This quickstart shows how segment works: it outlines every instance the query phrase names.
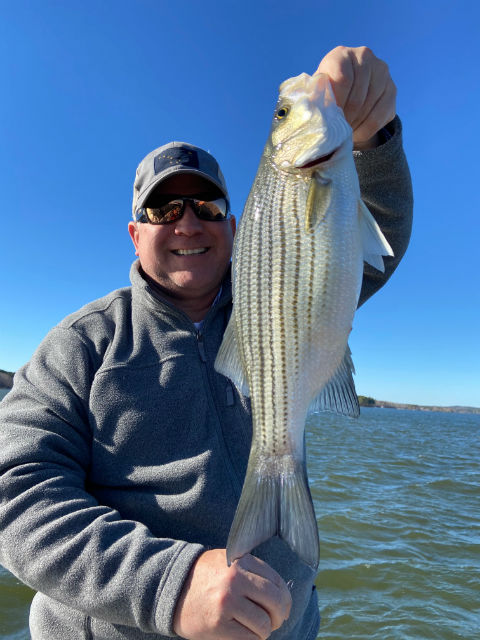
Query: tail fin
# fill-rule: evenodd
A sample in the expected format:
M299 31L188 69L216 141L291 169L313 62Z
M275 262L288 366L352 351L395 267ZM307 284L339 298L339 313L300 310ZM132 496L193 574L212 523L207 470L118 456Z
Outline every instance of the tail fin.
M289 457L287 466L280 459L271 465L276 471L268 474L261 471L258 464L250 464L227 543L227 561L229 565L261 543L276 535L283 539L302 560L314 569L318 566L319 554L318 529L304 464Z

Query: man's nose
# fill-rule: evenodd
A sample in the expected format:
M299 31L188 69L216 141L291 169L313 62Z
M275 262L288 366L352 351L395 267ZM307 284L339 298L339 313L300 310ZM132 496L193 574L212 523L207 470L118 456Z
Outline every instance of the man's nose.
M201 220L196 216L190 204L186 203L184 212L181 218L175 224L175 234L192 235L203 231Z

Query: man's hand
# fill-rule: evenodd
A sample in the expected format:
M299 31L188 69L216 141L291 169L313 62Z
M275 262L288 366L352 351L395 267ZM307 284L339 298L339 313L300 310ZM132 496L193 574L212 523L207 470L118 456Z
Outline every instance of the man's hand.
M377 132L395 117L396 109L396 88L391 78L387 64L378 58L366 47L355 48L339 46L328 53L321 61L316 72L327 74L330 78L337 103L344 111L345 117L353 129L354 149L365 149L372 148L378 145Z
M236 561L228 568L225 549L215 549L203 553L195 562L186 581L176 608L173 625L175 633L189 640L264 640L289 617L291 605L291 596L285 583L278 573L263 561L249 554Z

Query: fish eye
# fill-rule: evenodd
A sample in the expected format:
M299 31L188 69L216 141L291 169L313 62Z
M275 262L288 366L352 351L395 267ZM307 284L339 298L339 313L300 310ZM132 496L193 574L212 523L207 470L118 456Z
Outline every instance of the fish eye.
M289 108L286 106L281 106L277 111L275 115L276 120L280 120L286 117L289 112Z

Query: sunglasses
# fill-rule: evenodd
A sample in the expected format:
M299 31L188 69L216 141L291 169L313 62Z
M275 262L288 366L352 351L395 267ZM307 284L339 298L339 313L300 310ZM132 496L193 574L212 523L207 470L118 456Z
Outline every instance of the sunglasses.
M160 225L172 223L177 221L183 216L187 204L189 204L197 218L206 221L223 221L229 218L229 208L228 201L224 198L219 198L212 201L180 197L176 197L165 204L155 207L148 207L140 208L136 211L135 216L136 222L146 222Z

